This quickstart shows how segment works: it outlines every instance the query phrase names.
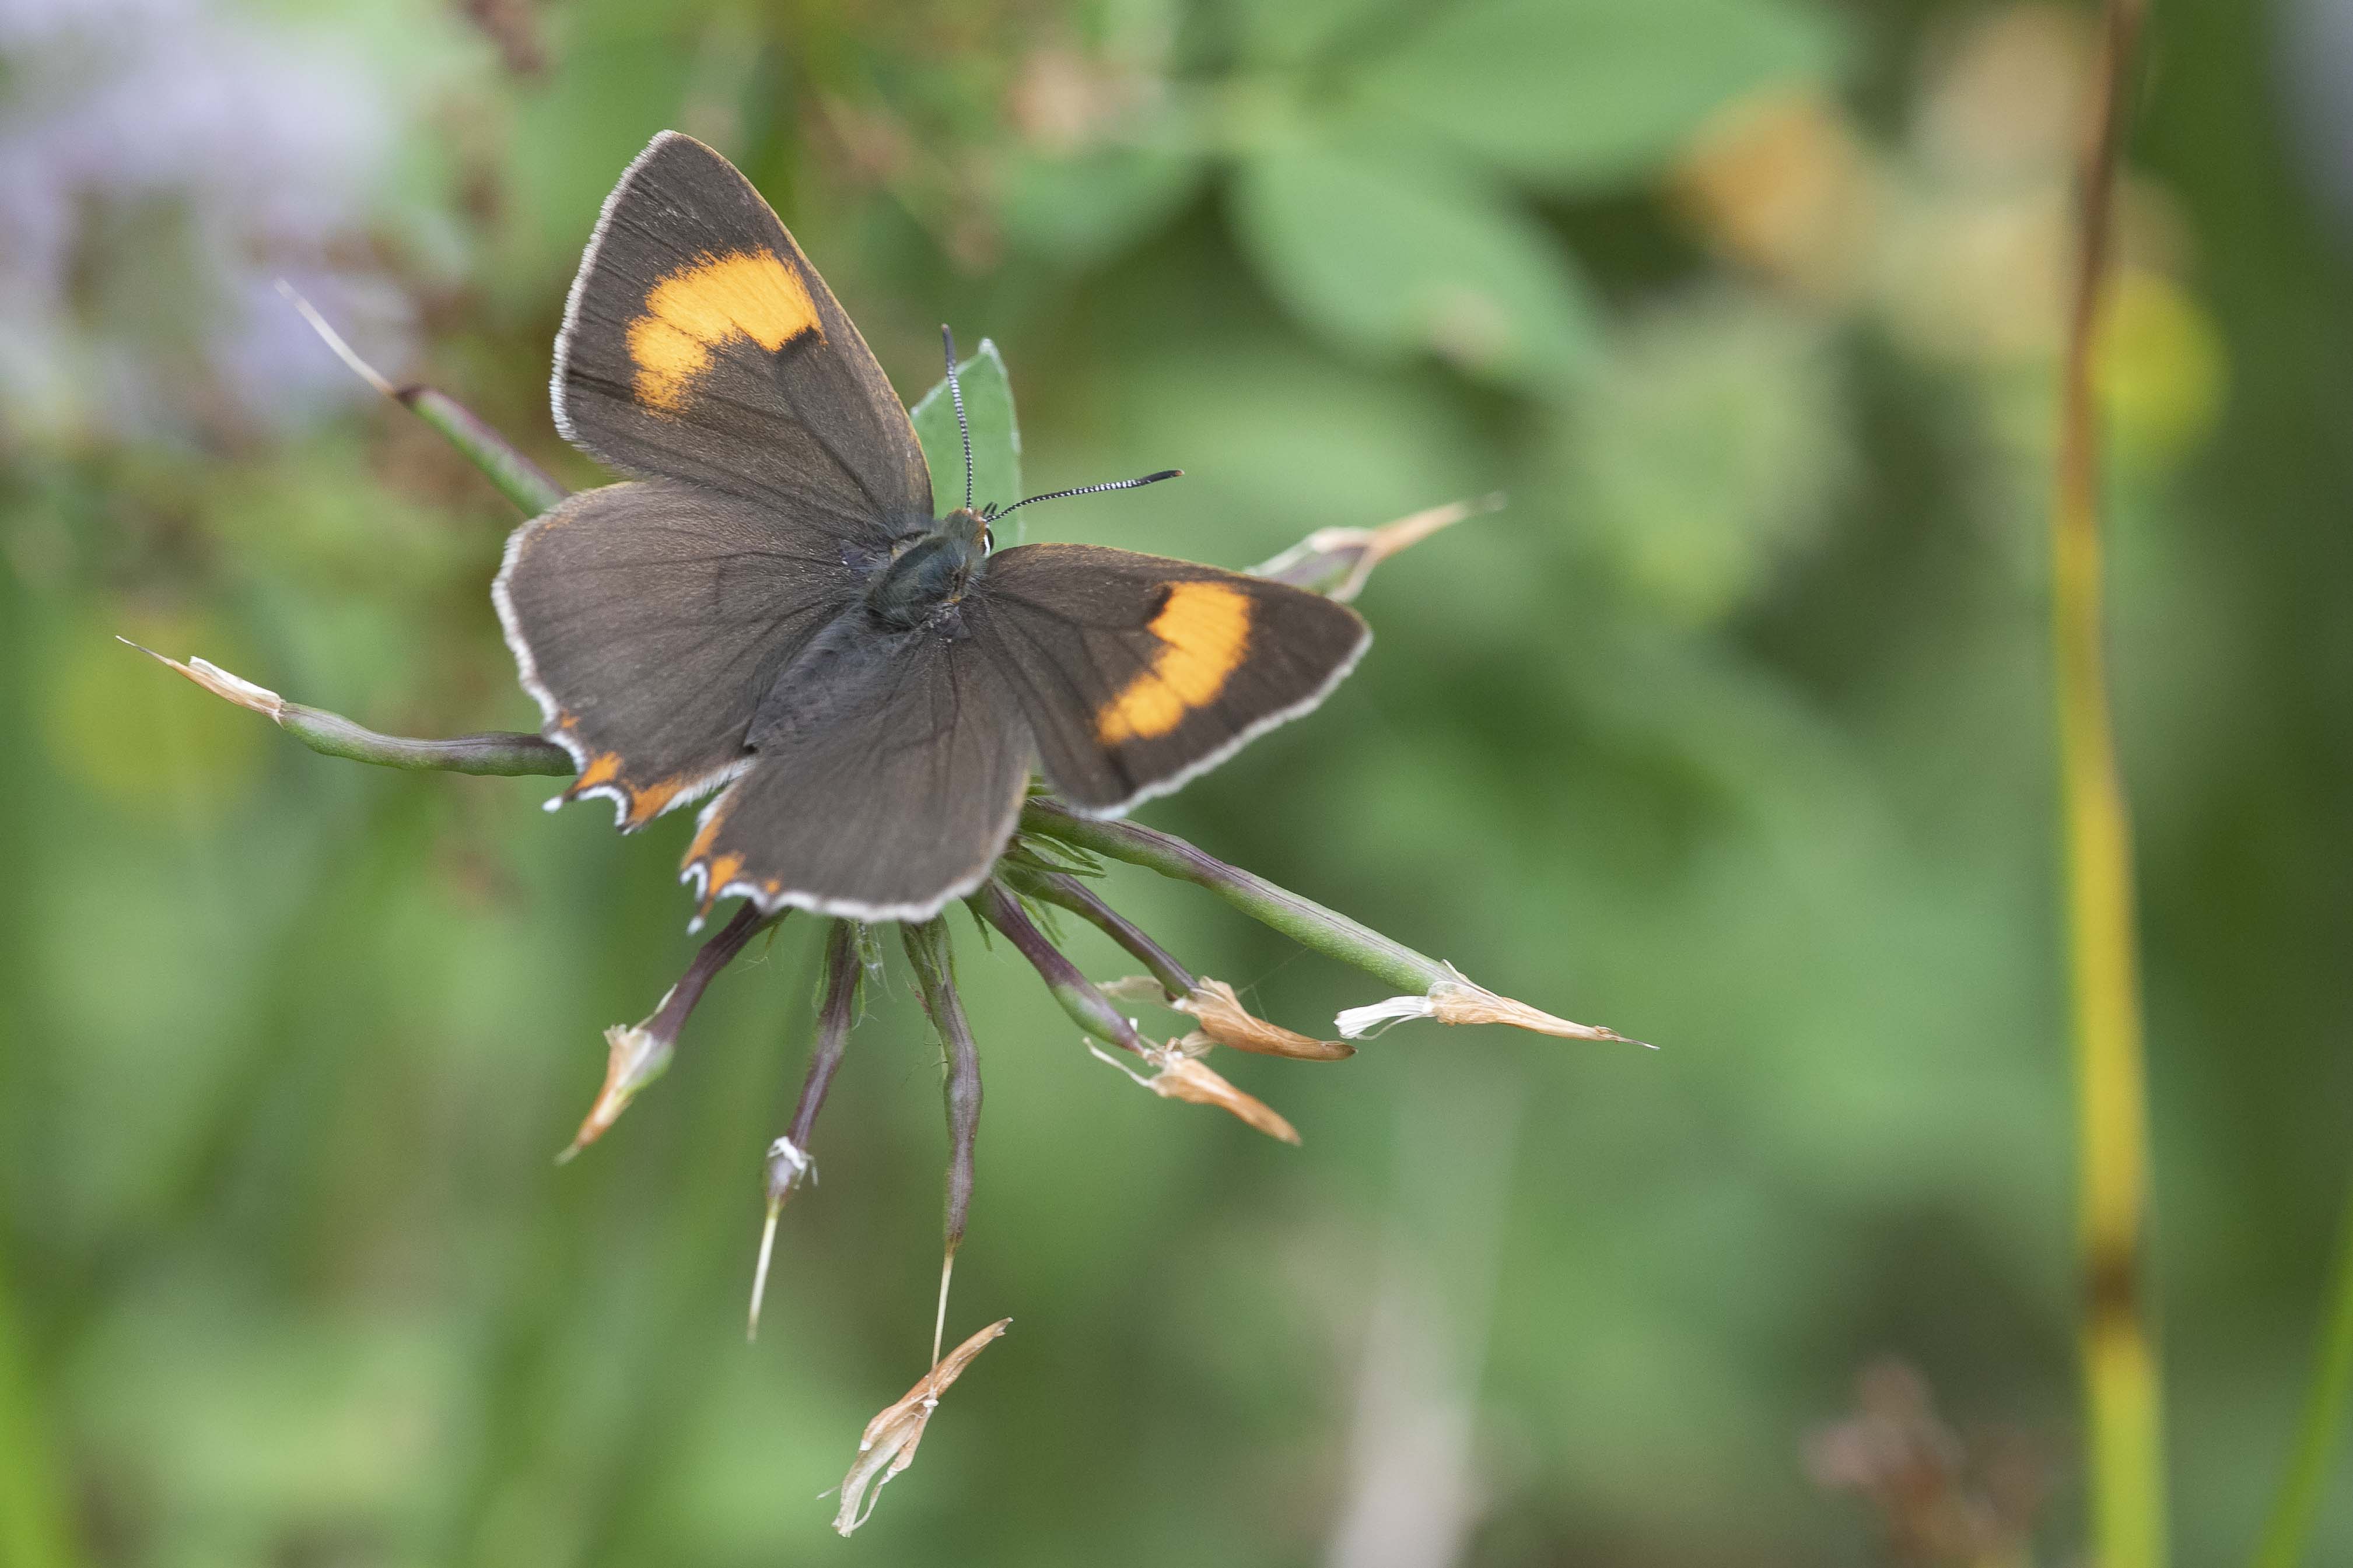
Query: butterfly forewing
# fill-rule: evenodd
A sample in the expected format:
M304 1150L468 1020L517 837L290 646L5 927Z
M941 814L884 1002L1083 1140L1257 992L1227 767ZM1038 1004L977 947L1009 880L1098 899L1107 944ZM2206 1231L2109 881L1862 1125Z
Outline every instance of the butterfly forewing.
M664 132L630 167L607 202L570 296L552 385L557 423L566 437L614 468L694 481L854 533L931 521L929 476L907 415L856 328L756 190L716 152L687 136Z
M1276 583L1169 559L1080 544L1036 544L1008 549L991 557L977 604L965 616L976 639L1009 674L1050 784L1076 805L1107 815L1175 788L1270 727L1314 707L1369 646L1369 632L1355 612L1328 599Z

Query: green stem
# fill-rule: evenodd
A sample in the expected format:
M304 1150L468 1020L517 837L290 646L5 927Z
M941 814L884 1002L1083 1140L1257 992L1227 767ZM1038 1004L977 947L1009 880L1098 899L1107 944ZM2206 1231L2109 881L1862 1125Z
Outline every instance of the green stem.
M539 466L511 445L498 431L453 398L429 386L407 385L391 394L471 461L508 500L528 515L537 516L561 502L570 493Z
M533 460L522 455L494 428L456 400L430 386L412 384L396 388L357 353L313 305L281 279L276 287L338 358L377 393L404 405L438 432L488 477L502 494L527 514L537 515L560 502L569 493Z
M1005 935L1035 968L1063 1011L1088 1034L1142 1057L1147 1048L1132 1024L1030 921L1016 899L992 879L967 901L976 914Z
M499 775L571 775L576 769L565 749L534 734L501 731L481 732L440 741L382 735L331 711L286 701L280 694L245 680L201 658L180 661L119 638L223 700L267 716L311 749L327 755L397 768Z
M950 1137L950 1155L946 1175L946 1248L951 1258L964 1237L975 1179L975 1148L982 1096L976 1047L954 984L952 951L945 920L902 924L902 941L916 973L925 1009L945 1049L948 1065L943 1093Z
M1062 872L1050 872L1001 862L999 879L1020 894L1075 913L1098 928L1146 968L1171 1002L1191 994L1196 980L1184 966L1142 930L1107 905L1077 878Z
M818 1030L804 1081L786 1137L805 1153L809 1151L814 1124L846 1052L863 972L858 954L856 936L850 921L837 920L831 924L824 954L825 987L819 1007Z
M412 771L444 771L480 775L570 775L576 770L565 749L533 733L499 731L479 732L448 739L422 739L391 736L373 731L341 715L290 702L278 718L279 725L313 751L331 756Z
M1409 993L1422 994L1442 982L1458 982L1461 977L1451 968L1342 914L1217 858L1181 839L1130 822L1084 817L1058 802L1034 797L1024 809L1021 829L1208 889L1244 913L1314 950L1352 964Z
M2326 1490L2330 1468L2353 1396L2353 1197L2348 1199L2330 1289L2330 1312L2322 1332L2317 1365L2299 1426L2292 1457L2254 1558L2255 1568L2295 1568L2301 1563Z

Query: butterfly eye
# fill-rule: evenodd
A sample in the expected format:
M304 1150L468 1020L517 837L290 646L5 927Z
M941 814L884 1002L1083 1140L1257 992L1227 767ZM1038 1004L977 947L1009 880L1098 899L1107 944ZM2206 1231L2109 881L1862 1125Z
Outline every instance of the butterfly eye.
M985 523L981 531L980 541L984 554L993 550L993 531Z

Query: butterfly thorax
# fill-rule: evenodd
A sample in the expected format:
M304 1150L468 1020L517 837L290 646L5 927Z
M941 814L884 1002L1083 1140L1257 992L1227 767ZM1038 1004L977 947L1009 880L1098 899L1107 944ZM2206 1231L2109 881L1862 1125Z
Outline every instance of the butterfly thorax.
M875 577L867 595L868 605L879 618L892 626L910 628L932 623L943 609L958 603L983 570L990 544L988 524L976 510L959 508L897 551L888 566Z

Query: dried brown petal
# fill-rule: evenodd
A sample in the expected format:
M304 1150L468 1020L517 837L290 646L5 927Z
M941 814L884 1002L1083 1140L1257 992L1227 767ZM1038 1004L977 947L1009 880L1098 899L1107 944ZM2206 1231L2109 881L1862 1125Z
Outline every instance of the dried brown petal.
M600 1092L569 1147L558 1156L559 1163L567 1162L610 1128L638 1092L661 1075L671 1060L675 1042L659 1037L641 1025L609 1026L604 1034L608 1047L607 1072Z
M787 1135L774 1140L765 1157L766 1207L747 1317L747 1342L756 1339L777 1225L785 1202L802 1180L816 1180L815 1161Z
M1391 556L1464 519L1500 508L1504 500L1499 494L1473 500L1451 503L1421 511L1373 529L1335 527L1316 531L1299 544L1254 569L1253 574L1305 586L1341 602L1350 602L1360 593L1374 568Z
M1008 1330L1011 1320L1006 1317L979 1331L938 1362L905 1395L876 1415L861 1434L858 1458L840 1486L840 1504L833 1526L840 1535L849 1536L870 1516L881 1487L909 1468L931 1415L942 1396L980 1351Z
M1097 987L1105 996L1123 1001L1157 1003L1166 1005L1167 994L1158 981L1147 975L1125 975L1098 984Z
M1195 1018L1201 1031L1218 1044L1254 1053L1300 1059L1324 1061L1343 1059L1355 1054L1356 1047L1343 1041L1319 1041L1252 1016L1240 1003L1231 985L1205 976L1198 979L1190 994L1171 1005Z
M1150 1078L1134 1072L1115 1058L1090 1045L1091 1052L1161 1097L1223 1109L1262 1133L1297 1146L1300 1136L1287 1121L1263 1102L1238 1089L1198 1058L1214 1044L1206 1035L1194 1034L1172 1045L1146 1049L1144 1059L1156 1069Z
M280 694L237 677L198 657L184 663L123 638L118 639L171 668L217 697L280 721L287 704Z
M1641 1044L1606 1027L1584 1025L1554 1016L1473 984L1456 972L1451 979L1439 979L1423 996L1395 996L1379 1003L1343 1011L1335 1022L1340 1033L1350 1040L1377 1033L1396 1021L1425 1016L1445 1024L1503 1024L1556 1037Z

